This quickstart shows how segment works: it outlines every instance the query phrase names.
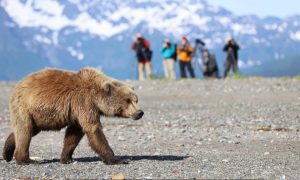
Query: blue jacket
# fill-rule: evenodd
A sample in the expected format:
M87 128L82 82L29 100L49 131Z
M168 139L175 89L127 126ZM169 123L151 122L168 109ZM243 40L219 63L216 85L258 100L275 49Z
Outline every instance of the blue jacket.
M171 44L170 47L166 48L162 47L160 50L165 60L166 59L172 58L172 57L175 52L176 52L175 45L173 44Z

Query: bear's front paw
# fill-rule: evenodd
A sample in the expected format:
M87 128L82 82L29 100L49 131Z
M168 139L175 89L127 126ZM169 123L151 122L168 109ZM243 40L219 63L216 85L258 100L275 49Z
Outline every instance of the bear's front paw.
M124 164L128 164L129 162L125 160L121 160L116 158L113 158L111 159L104 160L104 163L107 165Z
M65 164L69 164L73 162L73 160L71 159L61 158L60 161L60 163Z

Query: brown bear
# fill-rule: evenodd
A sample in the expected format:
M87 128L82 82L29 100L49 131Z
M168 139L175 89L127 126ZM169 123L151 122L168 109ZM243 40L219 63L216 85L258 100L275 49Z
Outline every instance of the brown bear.
M128 162L117 159L109 145L103 132L100 120L100 116L119 117L130 118L137 120L141 118L144 113L138 106L138 98L133 89L133 88L116 80L106 76L97 70L92 68L84 68L77 72L54 69L49 68L32 74L26 77L20 82L15 87L10 98L10 115L13 131L6 140L3 151L3 157L7 162L12 161L13 154L18 165L27 164L34 162L29 158L29 146L32 137L44 130L59 130L66 127L64 145L60 161L62 163L70 163L72 160L72 155L76 147L84 135L86 134L91 147L100 157L106 164L120 164Z

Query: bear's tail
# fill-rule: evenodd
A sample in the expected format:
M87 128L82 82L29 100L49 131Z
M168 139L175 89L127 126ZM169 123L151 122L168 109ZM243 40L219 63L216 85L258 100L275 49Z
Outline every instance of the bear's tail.
M4 159L8 162L12 160L15 149L15 138L14 133L11 133L8 137L5 143L3 150L3 154L2 154Z

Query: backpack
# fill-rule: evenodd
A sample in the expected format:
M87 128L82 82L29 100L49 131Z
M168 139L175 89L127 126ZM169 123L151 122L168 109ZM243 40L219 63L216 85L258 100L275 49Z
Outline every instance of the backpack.
M151 61L153 53L153 51L147 48L146 48L144 52L144 55L145 59L149 60L150 61Z
M145 40L141 38L141 39L138 40L135 44L135 50L137 54L139 62L140 61L144 60L146 59L150 61L151 61L153 52L148 48L144 41Z
M176 43L172 44L175 46L175 49L172 55L171 56L172 60L173 58L176 63L177 59L177 44Z

